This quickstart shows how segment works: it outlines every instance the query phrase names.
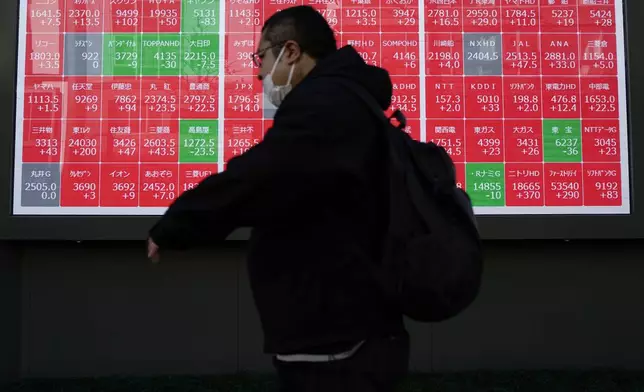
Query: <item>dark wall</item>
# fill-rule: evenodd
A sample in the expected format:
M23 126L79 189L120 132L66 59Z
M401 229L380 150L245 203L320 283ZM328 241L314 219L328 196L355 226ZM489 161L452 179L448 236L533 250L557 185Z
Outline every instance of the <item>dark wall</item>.
M8 244L4 244L0 242L0 383L7 381L12 381L18 378L20 374L20 296L20 286L21 280L20 271L19 256L15 248Z
M270 360L261 353L262 337L245 273L242 248L167 255L159 266L145 261L143 244L108 244L100 246L31 244L18 252L2 248L0 309L3 318L0 328L0 348L0 374L7 374L19 367L22 377L60 377L120 374L225 373L239 370L270 371ZM413 340L412 368L423 371L439 370L595 367L644 368L644 284L644 245L630 243L525 243L487 244L488 259L483 290L478 302L460 317L438 326L410 324ZM16 301L18 288L22 292L19 310ZM16 255L20 255L21 274L17 268ZM21 331L20 356L16 350ZM20 330L16 327L21 313Z

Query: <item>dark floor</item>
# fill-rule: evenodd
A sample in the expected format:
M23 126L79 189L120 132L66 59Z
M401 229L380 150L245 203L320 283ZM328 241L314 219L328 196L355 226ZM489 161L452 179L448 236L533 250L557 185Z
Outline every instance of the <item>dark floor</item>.
M603 370L601 371L538 371L516 372L489 372L417 375L410 376L407 382L401 387L400 392L467 392L471 391L494 392L644 392L644 371L634 372ZM238 375L222 377L198 376L143 378L119 377L91 379L63 380L30 380L0 388L1 392L234 392L268 392L276 390L276 383L272 376Z

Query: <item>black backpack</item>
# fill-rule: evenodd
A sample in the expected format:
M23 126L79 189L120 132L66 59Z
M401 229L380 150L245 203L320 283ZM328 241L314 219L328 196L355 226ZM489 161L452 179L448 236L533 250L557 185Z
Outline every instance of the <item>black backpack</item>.
M381 119L388 144L387 176L389 181L389 221L383 249L382 264L369 267L389 298L404 315L421 322L438 322L457 316L474 301L480 290L483 266L483 255L480 238L470 199L466 192L457 187L455 167L445 149L431 142L425 143L414 140L404 130L406 123L404 115L397 109L389 119L374 98L361 86L343 78L341 83L360 97L373 113ZM398 125L391 123L395 119Z

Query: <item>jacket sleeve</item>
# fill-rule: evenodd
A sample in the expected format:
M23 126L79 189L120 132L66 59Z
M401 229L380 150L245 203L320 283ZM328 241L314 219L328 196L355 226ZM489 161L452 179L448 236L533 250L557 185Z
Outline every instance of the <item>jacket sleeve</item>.
M354 154L356 143L362 143L356 133L350 132L336 120L330 103L319 105L292 105L287 113L275 119L275 125L267 133L263 140L244 154L229 161L226 171L209 176L197 186L178 197L150 232L150 237L161 248L180 249L200 243L225 239L234 229L241 227L253 227L273 222L284 224L292 217L303 219L316 208L316 202L346 201L353 189L361 185L361 159Z

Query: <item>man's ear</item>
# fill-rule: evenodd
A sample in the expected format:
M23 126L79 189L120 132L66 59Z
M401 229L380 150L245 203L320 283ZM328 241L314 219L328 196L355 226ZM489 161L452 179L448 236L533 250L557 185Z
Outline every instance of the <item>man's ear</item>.
M286 63L290 66L299 61L303 54L301 48L297 42L293 41L287 41L285 44L285 51L284 55Z

